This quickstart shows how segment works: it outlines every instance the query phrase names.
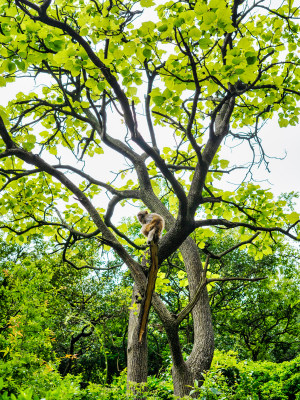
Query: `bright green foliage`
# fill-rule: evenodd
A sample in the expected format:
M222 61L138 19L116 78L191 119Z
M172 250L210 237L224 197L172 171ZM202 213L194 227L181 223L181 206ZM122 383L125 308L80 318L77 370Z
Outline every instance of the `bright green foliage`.
M48 256L54 249L53 244L44 245L40 238L36 238L27 246L9 246L1 241L2 262L0 280L0 305L1 309L0 324L1 328L0 337L1 354L0 359L0 375L3 379L2 388L12 394L30 387L32 394L43 397L47 391L49 399L62 397L64 392L68 393L71 399L79 390L79 383L96 381L106 383L108 370L116 373L119 367L125 367L123 347L123 340L130 297L130 291L125 283L117 285L120 279L113 274L96 273L91 277L86 269L71 273L61 262L60 257ZM95 252L92 246L81 247L81 254L73 255L72 261L80 264L80 256L87 257L89 252ZM63 379L71 370L77 377ZM101 260L96 260L97 265L101 265Z
M295 18L299 11L291 3L284 5L275 13L247 16L232 39L232 48L222 49L223 36L235 31L229 1L198 1L191 7L185 2L165 2L156 6L158 22L129 23L123 15L126 7L133 12L155 6L153 1L127 1L120 7L107 1L98 5L94 2L68 1L60 0L48 9L48 14L55 19L59 15L85 39L90 42L96 58L110 67L130 100L137 104L141 101L136 91L143 81L145 66L157 69L160 74L150 93L154 123L163 126L172 121L167 118L176 119L175 132L179 140L184 138L181 127L187 124L192 104L188 99L194 94L196 76L201 88L201 97L206 101L199 101L192 131L198 145L203 142L206 122L205 117L213 111L220 91L225 92L229 84L236 85L239 81L250 88L245 91L241 88L232 117L233 132L245 129L277 114L280 126L294 125L298 123L299 108L296 99L299 88L299 61L296 50L299 27L293 20L287 21L284 17L292 12ZM25 123L13 131L14 141L26 150L60 157L59 152L71 151L78 159L84 154L100 160L103 150L101 140L88 125L86 110L105 93L114 95L103 74L83 47L60 29L32 19L13 4L2 0L1 5L1 72L4 85L21 77L24 73L42 76L42 86L29 93L20 92L3 113L12 120L11 127L23 112L27 121L40 121L34 130L31 123ZM31 223L26 210L35 210L35 219L44 219L44 211L48 204L57 205L57 198L70 201L71 192L41 172L30 179L25 177L9 184L1 201L2 209L15 208L15 218L21 218L20 230L31 227L33 232L51 235L51 228ZM221 190L216 190L216 180L221 180L222 172L208 173L206 185L215 195L255 209L249 212L250 217L255 218L257 224L270 225L274 223L283 228L297 220L299 214L285 215L283 204L276 203L256 185L242 186L237 192L224 194ZM196 157L189 157L194 148L183 145L179 153L175 147L164 148L163 157L167 163L182 163L195 168ZM224 202L212 210L207 202L206 218L219 217L242 222L249 218ZM87 229L90 221L82 216L83 210L75 203L71 212L64 215L68 224ZM83 180L80 186L82 190L88 185L86 193L91 199L103 190L97 185L89 185L88 180ZM5 158L1 167L23 169L23 161ZM217 155L211 165L212 169L226 170L230 161L219 160ZM178 180L188 190L194 173L187 171ZM178 204L172 192L169 201L171 211L175 216ZM132 189L138 186L131 178L126 185L120 185L119 189ZM194 67L188 52L184 50L184 43L191 49L194 60L199 60ZM147 168L151 177L158 173L155 166L151 162ZM163 195L152 179L155 194ZM48 222L54 218L49 208ZM244 203L250 193L253 201ZM65 80L59 84L61 72ZM20 235L19 241L27 239ZM76 92L78 83L81 89Z
M228 400L242 400L246 399L261 400L286 400L293 399L298 400L300 397L300 378L299 357L290 362L286 362L279 364L268 362L260 362L238 361L235 353L231 351L227 353L216 351L211 370L206 374L204 384L200 389L195 388L193 391L198 393L198 399L205 400L225 399Z
M129 297L129 280L121 268L128 267L136 283L142 287L146 281L144 272L138 262L144 249L137 223L129 219L131 207L151 209L164 215L167 225L159 249L159 259L162 263L157 289L162 300L158 312L171 344L174 331L181 337L189 330L189 306L204 267L203 281L213 296L220 281L239 277L230 270L214 269L225 256L246 254L257 266L266 257L272 257L275 242L282 242L284 235L296 240L300 240L299 213L291 205L294 194L275 199L271 192L241 178L236 191L224 190L228 172L246 166L249 177L255 164L267 163L259 134L266 120L276 116L281 127L296 126L299 121L300 70L299 65L299 10L292 1L285 2L275 9L265 0L253 3L233 0L162 1L142 0L64 0L37 2L0 0L0 87L19 88L20 92L0 108L0 228L7 244L25 247L33 245L37 254L42 249L30 240L38 235L55 239L56 245L51 254L44 254L49 263L39 269L36 259L14 264L2 281L11 280L11 290L4 289L6 317L11 336L5 332L4 339L6 376L12 380L11 387L15 391L14 374L19 352L22 359L44 366L42 359L55 363L54 350L60 359L57 370L66 375L70 370L82 372L83 380L107 382L109 366L116 361L108 349L121 349ZM248 142L254 158L249 160L240 155L237 163L223 158L222 147L225 140L235 145ZM83 352L86 337L90 337L91 347L83 353L89 358L84 366L77 362L69 341L79 336L77 345ZM200 250L201 257L196 266L183 262L189 255L180 246L188 236L193 238L194 261ZM207 348L202 334L210 334L208 364L212 356L212 330L195 330L194 342ZM206 296L202 304L196 298L194 318L199 317L202 305L209 321L209 304ZM214 236L227 230L231 232L230 240L212 246ZM278 281L262 287L262 294L276 295ZM19 312L10 312L8 305L22 293ZM112 323L110 297L123 323ZM200 364L187 366L190 375L201 376ZM98 377L89 366L96 358L102 374ZM111 272L116 267L126 282L119 287L118 275ZM55 324L63 324L64 328L57 337L53 335ZM184 367L191 347L190 341L184 358L178 357ZM117 214L119 205L124 206L123 221ZM117 332L114 341L107 337L109 330ZM53 309L57 311L53 323L48 323ZM248 275L252 280L258 278L254 270ZM29 366L27 380L34 379ZM24 83L31 85L30 90L22 89ZM62 267L53 272L53 263ZM281 293L289 283L282 282ZM41 340L39 355L35 351ZM104 323L99 316L107 318Z
M297 339L300 333L300 328L298 318L300 307L299 299L300 295L299 273L297 260L299 256L296 248L291 248L287 245L278 244L270 246L271 254L264 255L261 260L255 262L249 251L241 250L231 252L220 261L216 260L211 261L211 271L218 271L222 276L267 277L264 280L252 283L235 281L227 282L216 282L210 293L215 330L217 348L227 351L234 348L241 358L250 358L254 360L267 360L279 362L291 359L299 353L299 344ZM209 248L212 250L216 248L221 251L233 245L235 238L223 236L212 240Z
M197 381L190 393L197 393L197 400L215 400L219 399L234 400L249 400L249 392L253 400L276 400L287 400L292 399L299 400L300 396L299 386L300 382L299 357L292 361L279 364L268 362L239 361L235 353L231 351L227 353L216 351L211 370L205 374L204 386L199 387ZM126 391L126 383L124 374L113 381L110 388L100 385L90 384L84 389L79 390L77 381L70 375L59 382L54 380L54 373L52 372L53 382L53 389L43 392L43 397L50 400L66 398L84 400L93 400L98 397L104 400L134 399ZM165 380L154 378L149 379L146 395L147 400L171 400L175 398L171 395L172 387L168 376ZM0 395L0 400L38 400L42 398L34 393L32 389L28 388L23 390L16 396L10 396L6 393ZM0 377L0 390L3 383Z

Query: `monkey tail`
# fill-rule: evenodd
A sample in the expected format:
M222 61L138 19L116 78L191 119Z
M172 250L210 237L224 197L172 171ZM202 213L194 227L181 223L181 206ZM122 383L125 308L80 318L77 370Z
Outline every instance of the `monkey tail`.
M158 248L157 244L153 240L150 244L151 264L148 279L145 296L145 301L144 299L143 305L141 309L141 320L138 340L140 344L142 341L143 335L146 330L148 319L152 298L153 293L155 288L155 284L157 276L158 270Z

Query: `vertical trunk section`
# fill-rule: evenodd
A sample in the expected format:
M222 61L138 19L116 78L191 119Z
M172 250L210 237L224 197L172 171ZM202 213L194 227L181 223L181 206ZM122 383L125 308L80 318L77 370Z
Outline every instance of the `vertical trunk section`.
M192 312L194 332L194 342L192 351L186 362L187 367L192 376L192 380L202 380L202 373L210 368L214 352L214 336L211 312L209 302L209 298L206 287L204 287L203 291ZM182 245L180 249L184 259L189 282L190 296L192 298L198 286L201 274L203 270L197 246L191 238L188 238Z
M130 313L129 317L128 332L127 357L127 389L136 395L135 399L139 400L144 398L142 394L146 386L147 381L148 363L148 355L147 332L144 333L142 341L139 343L138 341L140 322L139 318L141 303L140 295L137 288L136 284L134 284L133 291Z
M172 370L172 374L174 389L174 394L180 398L185 397L183 396L188 396L193 386L193 382L192 375L187 366L185 362L181 367L173 365Z
M188 368L186 363L183 358L181 346L178 333L178 325L169 321L166 327L166 331L167 335L172 358L173 363L172 368L172 374L174 389L174 394L180 398L190 394L193 384L193 377L190 370Z

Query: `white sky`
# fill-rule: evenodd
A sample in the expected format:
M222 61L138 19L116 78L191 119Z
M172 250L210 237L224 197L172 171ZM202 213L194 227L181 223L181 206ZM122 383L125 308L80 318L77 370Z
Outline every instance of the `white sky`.
M265 166L262 164L260 168L254 171L253 178L265 188L270 188L275 195L279 195L280 193L293 191L300 192L300 180L299 176L300 170L300 130L299 126L295 127L279 128L278 124L274 120L265 125L260 133L262 140L262 145L266 153L270 156L285 159L269 159L269 165L270 173L266 171ZM5 88L1 88L0 104L4 105L20 91L27 93L32 90L32 81L23 79L16 84L10 84ZM101 169L103 177L97 176L98 179L109 180L108 173L113 170L117 171L122 164L122 159L114 152L108 149L107 154L103 155L101 162ZM242 160L251 161L251 154L247 146L241 146L232 150L228 149L223 151L224 157L230 160L231 165L240 164ZM244 175L245 171L238 171L226 176L222 179L234 183L238 183ZM119 118L115 118L116 124L113 130L116 132L120 131ZM88 172L99 172L99 158L97 166L93 166ZM282 3L280 0L272 0L272 7ZM147 10L142 18L149 19L149 14L150 10ZM300 199L297 202L297 211L300 211ZM235 186L229 185L227 189L232 190Z
M270 188L275 195L279 195L280 193L293 191L300 192L300 130L299 126L293 127L280 128L275 120L271 120L262 129L260 133L262 140L262 145L265 151L269 156L278 158L269 159L269 165L270 173L266 170L264 164L254 171L253 177L263 188ZM103 146L106 154L101 155L101 167L99 170L99 159L97 156L97 165L93 165L92 160L86 172L93 174L97 172L96 178L108 181L109 179L110 171L117 171L120 166L124 167L123 159L113 151ZM1 88L1 93L0 104L4 105L20 91L27 93L32 90L32 81L23 79L17 83L10 84L5 88ZM222 158L230 159L230 165L240 164L241 160L246 162L251 160L251 153L247 145L243 145L232 149L224 148ZM224 176L222 179L222 188L225 181L238 184L245 174L245 170L240 170ZM114 132L120 132L120 126L119 119L116 118L111 126L111 135ZM300 213L300 199L298 199L296 210ZM228 185L227 190L234 190L235 185ZM76 166L81 169L81 164ZM166 140L166 146L168 146L168 140ZM162 137L166 134L162 132ZM121 127L123 132L124 126ZM100 177L99 171L102 172Z

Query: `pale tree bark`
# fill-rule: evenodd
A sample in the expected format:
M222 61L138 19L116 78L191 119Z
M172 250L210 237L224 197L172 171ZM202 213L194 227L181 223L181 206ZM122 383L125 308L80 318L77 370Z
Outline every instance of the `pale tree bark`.
M136 284L134 284L130 311L129 315L128 332L127 357L127 385L128 391L134 394L136 399L138 400L143 398L143 393L146 388L146 385L148 373L148 353L147 330L144 334L141 343L138 340L140 321L141 296Z

